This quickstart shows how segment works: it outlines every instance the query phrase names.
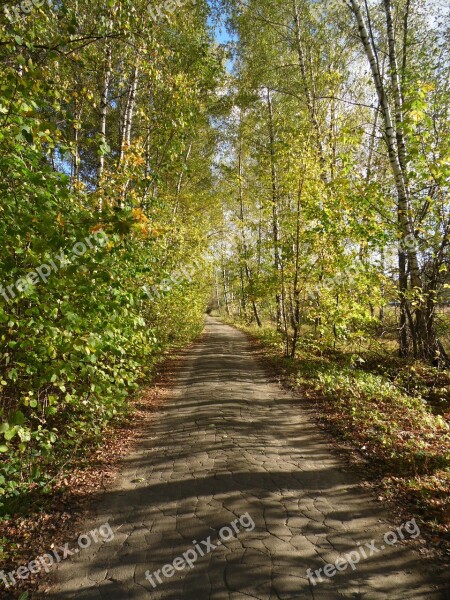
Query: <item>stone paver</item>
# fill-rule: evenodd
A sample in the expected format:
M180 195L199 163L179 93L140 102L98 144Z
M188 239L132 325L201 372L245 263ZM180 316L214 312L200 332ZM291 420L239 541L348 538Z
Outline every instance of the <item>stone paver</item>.
M62 600L119 600L153 598L157 600L325 600L348 599L381 600L441 600L450 596L436 567L423 559L408 545L401 543L385 548L360 563L312 586L306 576L306 569L316 570L373 539L381 549L384 534L395 526L354 475L328 450L327 442L297 400L270 379L253 357L245 335L209 317L204 338L182 365L172 399L159 412L147 435L125 460L121 474L105 494L91 523L86 523L85 532L108 521L116 534L111 542L95 544L58 565L55 585L47 597ZM198 559L193 568L181 570L155 587L144 576L158 570L209 537L216 548ZM239 533L218 544L220 529L234 521ZM250 520L235 521L248 512Z

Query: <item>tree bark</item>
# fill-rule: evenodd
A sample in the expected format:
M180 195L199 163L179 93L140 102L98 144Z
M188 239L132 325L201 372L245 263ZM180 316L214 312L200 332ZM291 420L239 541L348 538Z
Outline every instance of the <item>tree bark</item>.
M127 100L124 112L121 132L120 157L119 163L123 162L125 147L129 146L131 142L131 134L134 111L139 75L139 61L134 68L129 87L127 96Z
M277 290L275 299L276 303L276 319L277 331L282 332L282 298L279 289L279 278L281 262L280 259L279 236L278 211L278 190L276 170L275 153L275 137L273 111L273 107L269 89L267 88L266 92L269 120L269 132L270 154L271 176L272 202L272 230L274 250L274 268L276 280Z
M304 179L304 173L301 172L299 180L299 184L297 196L296 230L295 251L295 265L294 288L293 311L293 317L292 321L293 331L293 336L291 348L291 358L295 358L295 355L299 337L301 324L300 307L299 273L300 259L300 225L301 203L303 191Z
M390 103L378 64L377 50L368 33L367 27L358 0L348 0L349 6L355 17L358 26L360 38L369 62L384 122L384 135L388 151L389 160L394 178L397 194L397 209L400 238L399 265L400 327L399 343L401 355L409 355L409 337L412 341L415 356L419 358L429 358L430 349L423 303L420 300L414 312L415 322L412 316L407 296L408 288L408 272L412 288L423 296L425 291L420 270L415 232L413 223L410 193L408 180L407 153L406 141L403 130L403 97L399 75L395 35L393 23L391 1L383 0L387 27L389 67L395 115L395 122L393 121Z
M100 125L99 130L100 146L104 145L106 141L106 126L107 116L108 100L111 77L111 66L112 56L111 45L108 43L106 48L104 74L103 84L101 92L100 105ZM104 155L101 151L99 154L99 161L97 169L97 184L99 184L103 174L105 163L105 159Z
M321 130L317 116L315 104L315 99L311 92L307 74L305 55L301 37L300 23L300 19L297 0L292 0L295 34L295 40L297 52L299 60L300 69L304 90L307 108L312 125L313 124L315 135L315 143L319 158L321 169L321 174L324 179L325 176L325 157L322 142L323 137L321 134Z
M248 263L247 253L248 249L245 233L244 197L242 184L243 178L243 168L242 155L243 151L242 144L242 134L240 130L239 134L240 138L239 143L238 170L239 186L239 216L241 224L241 236L243 255L243 261L246 278L249 289L252 308L254 317L259 328L263 327L260 319L254 295L252 276Z

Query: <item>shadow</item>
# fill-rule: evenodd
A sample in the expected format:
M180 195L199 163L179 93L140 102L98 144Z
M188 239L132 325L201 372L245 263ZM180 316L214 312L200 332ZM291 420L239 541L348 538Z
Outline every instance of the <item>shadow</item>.
M442 600L450 598L450 587L445 590L445 576L412 549L412 543L383 544L383 535L400 524L393 525L354 472L349 472L330 451L326 441L293 398L270 381L252 356L244 335L209 318L203 344L193 349L192 356L180 366L175 396L159 411L158 418L131 454L124 458L121 476L95 504L95 518L82 531L109 521L115 535L114 540L94 545L58 566L56 585L50 593L39 597L55 600L117 600L153 598L163 600L281 600L359 598L366 600ZM361 553L359 564L326 578L322 568L344 554L356 551L374 539L379 551L365 559ZM188 567L165 578L160 570L209 537L216 547ZM238 530L228 539L221 539L220 531L234 521ZM306 570L322 570L322 581L309 582ZM145 576L158 572L162 582L154 586Z

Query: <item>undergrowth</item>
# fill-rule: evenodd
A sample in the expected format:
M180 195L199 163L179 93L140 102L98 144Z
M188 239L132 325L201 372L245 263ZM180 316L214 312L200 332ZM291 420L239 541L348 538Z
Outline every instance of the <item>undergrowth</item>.
M365 460L381 486L383 497L399 501L415 508L425 524L435 533L442 534L445 547L450 548L448 537L450 530L450 428L446 415L437 414L427 401L430 387L430 366L414 363L396 365L395 369L379 363L370 370L367 361L355 362L354 357L340 353L316 353L300 348L295 359L283 358L281 351L283 346L281 337L272 326L258 327L236 324L259 341L272 365L283 378L284 382L313 402L319 419L336 436L350 444ZM441 373L440 385L445 388L446 375Z

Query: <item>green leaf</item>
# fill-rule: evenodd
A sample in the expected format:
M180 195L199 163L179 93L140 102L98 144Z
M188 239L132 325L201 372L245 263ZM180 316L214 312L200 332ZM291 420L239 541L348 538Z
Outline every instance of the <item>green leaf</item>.
M11 425L23 425L25 421L25 415L20 411L16 411L11 414L9 421Z
M4 434L5 440L10 441L11 441L16 434L18 430L18 427L16 426L10 429Z

